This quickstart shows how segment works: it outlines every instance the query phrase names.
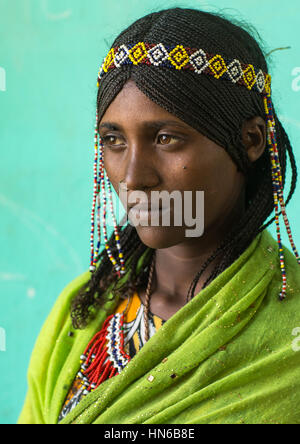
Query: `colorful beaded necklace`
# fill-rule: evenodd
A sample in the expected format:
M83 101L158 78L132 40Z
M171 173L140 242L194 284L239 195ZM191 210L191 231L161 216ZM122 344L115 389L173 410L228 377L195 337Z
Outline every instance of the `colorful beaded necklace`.
M127 310L129 306L130 298L128 298L127 305L122 313L115 313L108 317L104 323L101 330L94 336L87 346L80 358L80 370L78 374L84 383L83 392L83 396L94 390L104 381L120 373L132 358L124 351L124 339L123 326ZM144 308L145 338L146 343L149 339L149 317L151 290L155 263L155 252L149 271L148 282L146 292L146 300Z

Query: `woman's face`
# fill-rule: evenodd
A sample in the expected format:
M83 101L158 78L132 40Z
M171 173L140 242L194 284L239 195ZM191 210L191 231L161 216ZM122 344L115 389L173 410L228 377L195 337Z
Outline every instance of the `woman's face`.
M170 199L171 224L163 224L162 209L152 212L144 211L139 213L129 209L129 218L133 220L140 238L143 243L152 248L165 248L186 242L190 243L208 237L220 240L224 237L238 211L243 209L244 199L243 192L245 179L224 149L188 125L153 102L138 89L133 81L128 81L124 87L107 109L99 125L99 131L104 147L104 165L108 176L116 192L120 195L120 182L124 184L128 191L121 196L123 204L143 202L138 196L147 196L149 207L153 191L171 193L177 190L182 199L182 210L181 225L177 226L174 222L174 214L181 211L177 201ZM187 236L186 230L192 230L191 219L197 217L199 229L199 217L203 222L204 231L196 235ZM160 218L158 226L150 225L153 215ZM140 224L136 223L139 219L138 215L142 217ZM190 191L184 195L184 191Z

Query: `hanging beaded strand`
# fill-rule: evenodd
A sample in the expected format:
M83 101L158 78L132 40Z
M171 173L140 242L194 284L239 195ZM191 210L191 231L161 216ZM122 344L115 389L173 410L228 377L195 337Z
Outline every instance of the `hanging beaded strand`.
M98 192L98 133L97 129L98 119L98 110L96 113L96 119L94 135L94 163L93 167L94 175L93 198L91 216L91 223L90 246L91 253L90 268L90 272L94 272L96 268L96 258L94 252L94 246L95 224L95 211L96 203ZM99 240L100 243L100 237Z
M279 206L280 203L281 210L291 246L297 260L298 264L300 264L300 258L293 239L289 222L287 216L285 203L283 193L283 185L281 168L277 144L276 135L275 122L270 94L264 96L264 103L267 120L268 142L271 161L272 178L276 228L277 236L277 240L279 247L279 256L282 279L282 288L279 296L280 300L286 299L286 273L280 227L279 218L280 215Z
M103 156L103 152L101 143L96 142L98 143L99 155L99 168L97 184L97 225L98 241L94 259L94 266L96 266L100 249L101 243L101 184L104 179L103 174L104 169ZM97 125L98 127L98 112L96 112L96 117ZM97 136L98 139L99 137L98 130L96 126ZM106 207L106 205L104 205L103 211L105 211ZM100 144L100 148L99 150L99 146Z
M107 186L108 190L110 209L111 214L113 221L114 227L114 231L115 239L118 251L118 255L120 263L120 267L117 271L121 273L119 274L124 274L125 272L124 259L122 250L120 242L119 232L118 231L116 219L113 206L112 193L111 184L109 179L107 175L106 176Z
M99 169L97 185L97 205L98 203L97 210L97 222L98 242L97 247L95 255L95 266L98 259L98 255L100 250L101 240L101 186L103 179L104 181L103 172L104 168L103 159L103 153L101 144L100 143L99 158ZM105 213L106 209L106 203L104 200L103 210Z
M276 178L278 185L278 198L281 206L281 210L286 228L290 243L293 251L296 257L299 264L300 264L300 258L292 236L291 230L286 211L286 206L284 201L283 192L283 188L282 175L277 144L275 125L275 121L273 116L273 112L272 103L271 99L266 98L265 103L267 104L267 108L270 116L268 120L269 133L270 137L270 147L272 144L274 155L274 165L276 165Z
M110 183L108 177L107 178L111 212L113 217L114 227L114 233L119 254L120 265L115 259L110 249L107 235L106 218L107 196L105 186L104 152L103 145L98 133L98 109L96 112L96 119L94 139L94 147L95 151L94 160L94 185L93 200L91 218L91 236L90 240L91 250L91 257L90 270L92 273L95 271L101 244L101 224L102 226L103 236L107 255L112 263L118 277L125 273L125 269L123 255L120 243L120 239L118 231L117 224L114 214L112 200ZM95 215L96 201L98 202L97 213L97 223L98 241L96 251L94 251L95 231ZM101 222L101 207L102 209L102 225ZM98 169L98 156L99 158L99 172Z
M100 183L102 194L102 204L103 208L102 223L102 227L105 246L106 251L109 258L112 263L118 277L122 274L125 270L121 272L121 267L113 255L109 246L109 243L107 235L107 228L106 219L107 213L106 209L107 205L107 195L105 185L105 175L104 162L103 145L100 139L99 145L100 145L100 157L101 167L100 166L101 173L101 178ZM119 239L118 232L116 222L115 223L114 231L117 235L118 241ZM111 206L112 209L112 203ZM120 256L120 251L119 254Z

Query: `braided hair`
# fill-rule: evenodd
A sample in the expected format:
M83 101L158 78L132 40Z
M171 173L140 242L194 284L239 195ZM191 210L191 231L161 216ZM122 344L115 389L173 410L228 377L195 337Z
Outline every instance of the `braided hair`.
M190 300L194 295L198 281L211 262L217 259L217 264L204 284L203 289L235 261L245 250L260 232L267 228L274 221L273 217L266 223L274 208L270 159L267 149L257 161L251 163L243 145L241 129L244 121L255 116L266 117L262 97L256 92L239 87L229 82L221 82L211 76L198 76L191 72L165 69L152 69L144 65L124 65L120 69L108 71L103 77L98 91L97 104L99 122L110 104L121 90L129 79L133 80L138 88L153 101L225 149L246 179L246 211L218 247L203 265L190 284L186 300ZM149 14L138 20L122 32L113 43L113 47L145 41L160 42L166 46L179 43L187 47L196 48L205 47L208 53L215 54L219 53L228 58L236 58L268 72L266 56L254 37L236 20L229 20L219 13L210 13L192 9L172 8ZM109 260L104 249L99 255L99 266L72 301L71 312L72 321L75 328L84 328L90 319L95 308L102 306L104 302L103 295L110 286L113 295L127 296L146 285L150 265L153 251L141 242L134 226L119 226L120 238L125 261L131 264L128 278L122 286L118 285ZM287 157L289 157L292 171L290 188L286 203L290 201L295 189L297 176L296 162L289 139L273 107L276 129L279 158L281 163L283 184L285 184ZM112 235L108 242L112 253L116 255L116 246ZM145 252L142 269L137 273L137 263Z

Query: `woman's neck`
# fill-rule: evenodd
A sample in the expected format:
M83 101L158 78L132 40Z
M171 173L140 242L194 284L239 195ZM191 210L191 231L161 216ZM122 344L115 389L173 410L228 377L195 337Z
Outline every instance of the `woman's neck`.
M199 238L189 238L177 245L167 248L156 250L155 269L152 285L151 304L151 311L166 320L181 307L186 303L187 296L191 283L197 274L211 256L222 243L230 231L241 217L245 210L244 203L244 196L242 195L228 217L223 220L218 221L217 224L206 229L204 235ZM194 294L200 292L203 286L224 255L222 252L214 258L204 270L197 283ZM139 293L142 301L144 301L145 293L145 289Z

